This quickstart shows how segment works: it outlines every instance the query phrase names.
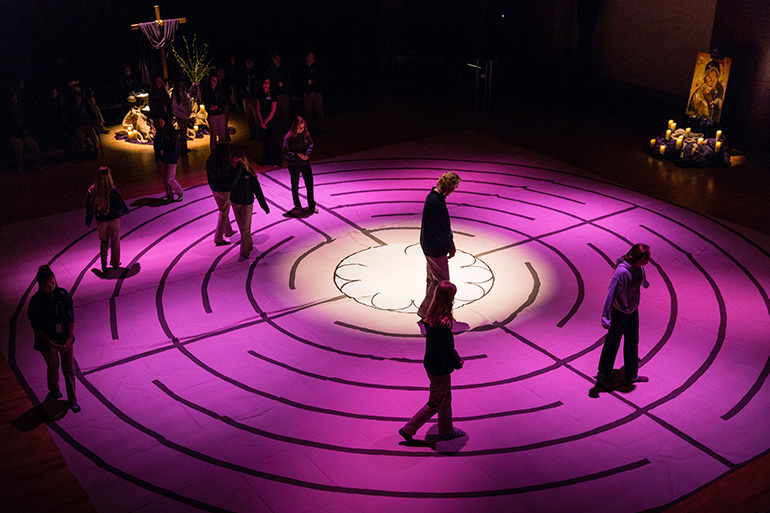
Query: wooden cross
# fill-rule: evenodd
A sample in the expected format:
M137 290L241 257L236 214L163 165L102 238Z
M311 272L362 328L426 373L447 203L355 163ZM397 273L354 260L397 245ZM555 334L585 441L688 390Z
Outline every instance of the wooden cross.
M164 79L168 78L167 59L166 61L165 49L161 49L161 58L163 74ZM154 20L158 27L162 27L166 21L160 17L159 4L154 6L155 11L155 15L156 19ZM132 24L131 26L132 30L139 30L140 27L139 24ZM179 24L187 22L186 18L179 18Z

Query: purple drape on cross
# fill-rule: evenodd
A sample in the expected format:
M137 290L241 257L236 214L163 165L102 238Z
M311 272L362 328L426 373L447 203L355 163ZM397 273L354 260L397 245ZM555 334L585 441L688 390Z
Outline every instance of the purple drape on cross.
M174 39L174 35L179 24L179 19L169 19L163 21L162 29L155 21L151 22L139 23L138 25L151 44L155 49L159 49L167 43L171 43Z

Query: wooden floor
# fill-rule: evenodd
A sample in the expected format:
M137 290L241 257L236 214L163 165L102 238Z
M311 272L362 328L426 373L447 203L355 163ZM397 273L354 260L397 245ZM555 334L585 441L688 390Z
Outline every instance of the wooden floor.
M532 105L511 103L502 111L479 113L438 100L392 99L369 100L353 111L336 110L330 102L328 134L314 134L317 160L463 129L479 131L565 162L645 194L770 235L770 209L766 208L770 191L770 156L746 151L733 158L734 166L728 169L681 169L647 156L641 149L675 115L665 103L648 97L629 112L613 101L610 89L607 98L598 98L590 108L573 109L551 102ZM0 512L94 512L88 497L68 469L45 426L42 408L34 406L21 388L5 358L0 355L0 387L3 399L0 409L0 436L4 447L0 455ZM55 152L49 152L43 170L18 174L0 171L0 211L3 224L81 209L96 166L109 165L125 198L162 195L163 187L150 152L116 140L110 135L103 136L104 154L91 161L70 162ZM770 455L765 455L668 509L672 512L770 512ZM194 151L179 164L177 177L184 188L206 182L204 166L208 151L207 139L194 142ZM232 146L244 150L252 161L260 161L260 142L244 140L247 133L240 113L233 113L232 124L237 130ZM733 141L736 150L741 151L739 142Z

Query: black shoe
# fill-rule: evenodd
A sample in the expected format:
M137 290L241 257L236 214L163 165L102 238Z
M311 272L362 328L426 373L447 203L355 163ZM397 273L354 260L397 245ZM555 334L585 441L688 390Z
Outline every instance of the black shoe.
M290 210L284 213L283 216L286 217L299 217L304 211L305 210L300 207L295 207Z
M615 383L611 376L605 375L602 373L597 373L596 380L596 385L609 389L615 387Z
M403 428L402 428L398 430L399 435L403 437L407 444L415 444L416 442L412 435L410 435L405 432Z
M73 413L77 413L81 411L81 407L76 403L72 403L70 406L70 408Z
M219 241L215 242L215 246L221 246L230 245L231 243L232 242L225 240L221 240L223 241Z
M61 399L63 396L60 390L56 390L54 393L52 390L51 394L55 396L56 399Z

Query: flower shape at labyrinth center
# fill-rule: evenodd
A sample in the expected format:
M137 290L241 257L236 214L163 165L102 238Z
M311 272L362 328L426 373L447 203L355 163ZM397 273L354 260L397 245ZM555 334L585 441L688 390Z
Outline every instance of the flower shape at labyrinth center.
M365 249L348 256L337 265L334 278L337 288L344 294L361 304L375 309L406 313L416 313L418 307L425 295L426 273L426 261L419 244L392 244ZM458 251L449 262L451 280L458 288L454 308L457 309L482 298L490 291L494 283L494 274L485 262L468 253Z

